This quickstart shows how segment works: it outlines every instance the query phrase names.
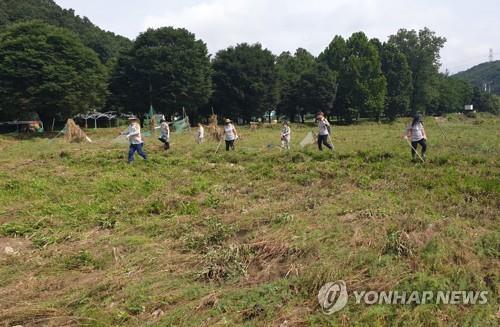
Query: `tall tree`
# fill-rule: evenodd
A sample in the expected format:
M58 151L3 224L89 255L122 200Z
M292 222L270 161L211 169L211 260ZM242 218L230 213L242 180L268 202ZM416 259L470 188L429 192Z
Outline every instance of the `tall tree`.
M474 87L471 102L474 106L475 109L481 112L489 112L495 114L500 114L500 96L495 95L482 91L479 87Z
M447 39L437 36L434 32L427 28L425 28L417 33L415 30L400 29L396 34L389 37L389 43L397 47L407 58L412 74L412 89L411 106L412 112L425 112L427 108L437 95L436 86L438 75L438 70L440 66L440 51Z
M381 52L381 58L382 70L387 82L387 93L385 105L385 114L388 119L393 120L398 116L410 115L410 104L412 92L412 74L405 55L392 44L383 44Z
M338 83L335 102L331 114L337 115L338 117L345 118L347 117L347 101L346 96L349 90L347 84L343 82L344 73L346 68L347 52L347 45L345 39L341 36L336 35L328 46L318 57L318 61L326 65L331 70L337 74Z
M319 56L319 60L326 63L331 69L339 73L339 79L338 96L335 105L335 113L345 120L349 122L362 116L379 120L383 111L386 89L386 82L381 70L380 58L376 47L372 41L371 43L363 32L353 33L345 43L341 37L336 37L325 51Z
M306 72L302 74L299 80L294 83L292 90L292 97L295 101L300 116L304 121L304 115L314 113L321 111L328 113L332 112L337 90L337 74L329 69L324 63L317 63Z
M275 66L275 57L269 50L265 49L259 44L250 45L243 42L235 47L230 47L217 53L213 61L213 72L214 94L212 100L217 112L221 113L227 117L236 118L240 118L248 122L253 117L258 117L270 110L274 110L277 102L277 76Z
M327 65L330 69L334 71L339 72L343 69L346 61L347 53L347 46L346 42L342 36L336 35L325 50L319 55L318 60L323 63Z
M307 73L316 66L316 62L314 56L304 49L298 48L293 56L288 52L284 52L279 56L277 57L276 66L278 81L279 100L278 107L278 113L287 115L292 122L294 121L299 112L299 108L295 94L296 85L305 73Z
M196 39L195 35L184 29L176 29L171 26L158 29L150 29L140 35L136 40L132 49L118 60L111 79L110 89L112 93L110 100L110 105L122 110L139 113L148 112L150 104L157 110L166 114L179 113L184 106L189 114L196 116L199 108L206 104L211 94L211 74L210 57L205 43Z
M436 89L438 94L429 105L428 110L428 114L439 114L457 112L462 112L464 105L471 104L473 93L473 87L467 82L453 78L445 74L438 74L436 81Z
M106 95L106 70L99 60L95 52L84 46L80 40L71 32L39 22L27 22L10 25L0 35L0 100L0 114L5 117L18 118L36 111L45 123L57 115L64 119L78 112L102 108Z

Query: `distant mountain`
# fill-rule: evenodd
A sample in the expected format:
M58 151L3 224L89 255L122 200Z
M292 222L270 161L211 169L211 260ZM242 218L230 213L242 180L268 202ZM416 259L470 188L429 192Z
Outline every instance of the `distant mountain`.
M78 35L84 44L95 51L103 63L108 63L110 59L116 57L120 51L131 46L131 41L124 37L116 35L114 33L105 31L96 26L86 17L76 16L74 10L69 10L63 9L51 0L0 0L0 31L3 26L14 22L38 19L58 27L62 27L72 31Z
M491 92L500 95L500 60L496 61L488 62L480 64L469 69L452 76L469 82L473 85L478 87L484 90L484 83L491 83Z

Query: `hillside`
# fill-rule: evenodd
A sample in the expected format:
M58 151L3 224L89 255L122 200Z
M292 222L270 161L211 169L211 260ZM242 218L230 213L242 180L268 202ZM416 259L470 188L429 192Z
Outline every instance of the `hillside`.
M485 82L491 82L491 92L500 95L500 60L496 61L483 63L473 67L465 71L455 74L454 77L467 81L474 85L483 89Z
M112 141L123 128L87 130L93 144L68 144L60 139L0 137L0 321L6 326L444 326L497 326L500 236L498 230L500 183L498 118L463 119L458 116L450 119L425 120L429 141L428 163L411 163L408 145L399 136L406 122L335 127L336 156L312 147L301 149L296 145L311 129L293 124L292 151L278 149L280 127L256 130L240 127L235 152L214 151L218 144L212 140L196 146L192 134L172 135L172 152L165 154L155 137L145 137L149 162L126 163L127 145ZM379 305L357 304L353 292L366 290L410 292L414 291L489 290L489 302L484 305ZM348 286L349 304L341 311L329 316L322 313L316 297L322 284L344 279Z
M67 28L79 35L83 43L95 51L103 62L107 63L111 58L116 57L121 50L131 45L131 41L124 37L102 30L91 22L87 17L83 17L77 16L73 10L69 10L63 9L51 0L0 0L0 28L7 24L20 21L38 19L59 27Z

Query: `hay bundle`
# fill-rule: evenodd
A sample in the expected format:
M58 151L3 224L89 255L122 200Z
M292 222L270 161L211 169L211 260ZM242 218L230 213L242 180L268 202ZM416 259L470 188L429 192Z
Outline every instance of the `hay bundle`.
M63 133L64 131L64 137L65 141L71 143L71 142L75 142L79 143L87 141L88 142L92 142L90 138L83 132L79 126L75 123L73 119L68 119L65 127Z
M212 114L209 119L209 123L210 123L207 127L207 133L217 142L221 140L222 136L222 131L219 129L218 124L218 119L217 115L213 114Z

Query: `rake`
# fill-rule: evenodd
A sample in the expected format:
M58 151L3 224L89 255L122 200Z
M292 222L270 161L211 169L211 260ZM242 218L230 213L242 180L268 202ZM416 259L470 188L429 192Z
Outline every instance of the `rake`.
M417 149L415 149L407 137L405 137L405 139L410 147L417 155L422 162L425 163L425 161L417 151Z

